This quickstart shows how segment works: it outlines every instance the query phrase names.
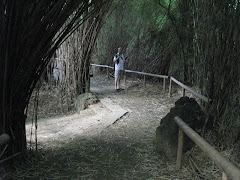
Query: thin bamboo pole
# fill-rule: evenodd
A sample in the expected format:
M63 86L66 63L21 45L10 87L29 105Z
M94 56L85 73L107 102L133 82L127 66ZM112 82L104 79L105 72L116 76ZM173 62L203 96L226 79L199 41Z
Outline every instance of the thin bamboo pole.
M184 134L182 130L181 129L180 127L179 129L178 144L177 158L176 169L176 170L180 170L181 168L181 164L182 158L183 148Z

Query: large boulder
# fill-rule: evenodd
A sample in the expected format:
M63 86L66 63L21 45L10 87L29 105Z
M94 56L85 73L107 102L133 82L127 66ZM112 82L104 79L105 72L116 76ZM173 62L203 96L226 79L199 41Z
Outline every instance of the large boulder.
M87 108L88 106L89 105L97 103L98 99L97 98L94 94L90 93L85 93L80 95L79 95L76 100L75 103L75 107L77 112L79 112Z
M164 153L168 158L170 160L176 160L177 153L178 139L178 135L179 129L174 120L174 117L178 116L187 124L193 129L195 130L200 129L203 127L206 116L205 115L198 103L192 98L187 97L183 97L176 101L175 103L175 107L173 107L170 111L160 122L160 126L157 127L156 132L156 142L157 150ZM192 145L193 147L193 143L185 134L184 139L184 147L183 151L185 152L191 149Z

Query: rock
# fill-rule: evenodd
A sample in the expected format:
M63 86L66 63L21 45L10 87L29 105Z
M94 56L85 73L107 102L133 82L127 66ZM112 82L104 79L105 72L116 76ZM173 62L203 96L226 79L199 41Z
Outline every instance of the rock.
M199 105L195 100L195 99L187 97L183 97L179 99L179 100L175 102L175 107L173 107L170 111L160 122L160 126L157 127L156 132L156 142L157 150L164 153L168 158L170 160L171 160L175 161L176 159L177 154L178 134L179 129L174 120L174 117L178 116L187 124L193 129L196 131L198 129L202 129L206 116ZM184 139L184 147L183 151L185 152L191 149L194 144L185 134Z
M79 112L87 108L87 106L93 104L97 103L97 101L98 101L96 96L91 93L85 93L80 95L79 95L76 100L75 103L75 107L77 112Z

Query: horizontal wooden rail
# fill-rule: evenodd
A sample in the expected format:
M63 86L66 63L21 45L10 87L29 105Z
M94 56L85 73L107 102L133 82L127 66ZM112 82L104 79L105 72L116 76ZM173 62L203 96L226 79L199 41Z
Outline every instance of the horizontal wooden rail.
M178 148L177 168L178 169L180 169L181 163L182 149L183 139L181 131L180 133L181 130L198 146L205 154L209 156L224 173L223 172L223 177L225 177L225 172L227 176L234 180L240 180L240 171L237 167L227 160L217 151L208 143L198 134L185 123L181 118L177 117L174 118L174 119L176 123L179 127L180 128L179 135L182 137L179 137Z
M212 100L203 95L198 93L189 87L182 83L176 79L172 77L171 78L172 82L173 81L180 86L190 92L194 95L206 102L208 103L212 101Z
M136 71L130 70L125 70L125 72L134 73L144 75L156 77L163 78L169 78L169 76L164 75L160 75L148 73ZM102 65L94 64L90 64L93 66L102 67L114 69L112 66Z
M10 140L10 138L8 134L3 134L1 135L0 136L0 146L7 144Z
M134 73L144 75L144 87L146 87L145 80L146 82L145 76L150 76L155 77L162 78L164 79L164 83L163 88L165 93L165 89L166 79L169 78L170 78L169 89L169 96L171 96L172 86L172 81L173 81L181 87L183 88L182 96L185 96L185 90L189 91L190 92L194 95L201 99L202 100L208 103L212 101L212 100L201 94L195 91L191 88L182 83L173 77L168 76L164 75L160 75L156 74L142 72L130 70L125 70L125 72ZM115 69L111 66L103 65L94 64L91 64L91 66L94 66L108 68Z
M111 66L103 65L93 64L89 64L92 66L103 67L113 69L115 69Z
M129 70L125 70L126 72L135 73L139 74L144 75L155 77L162 78L169 78L169 76L163 75L161 75L149 73L142 72Z

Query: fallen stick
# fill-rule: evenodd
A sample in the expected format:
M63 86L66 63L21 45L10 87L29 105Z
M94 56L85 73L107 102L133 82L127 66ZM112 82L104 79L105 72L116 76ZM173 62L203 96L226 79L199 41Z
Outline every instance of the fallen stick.
M0 155L0 159L1 158L8 146L7 144Z
M198 174L196 172L196 170L195 170L193 165L191 161L190 160L189 158L189 163L191 167L192 171L191 171L196 179L199 179Z
M4 162L17 156L22 153L20 152L18 153L17 153L9 157L7 157L7 158L0 161L0 164Z

